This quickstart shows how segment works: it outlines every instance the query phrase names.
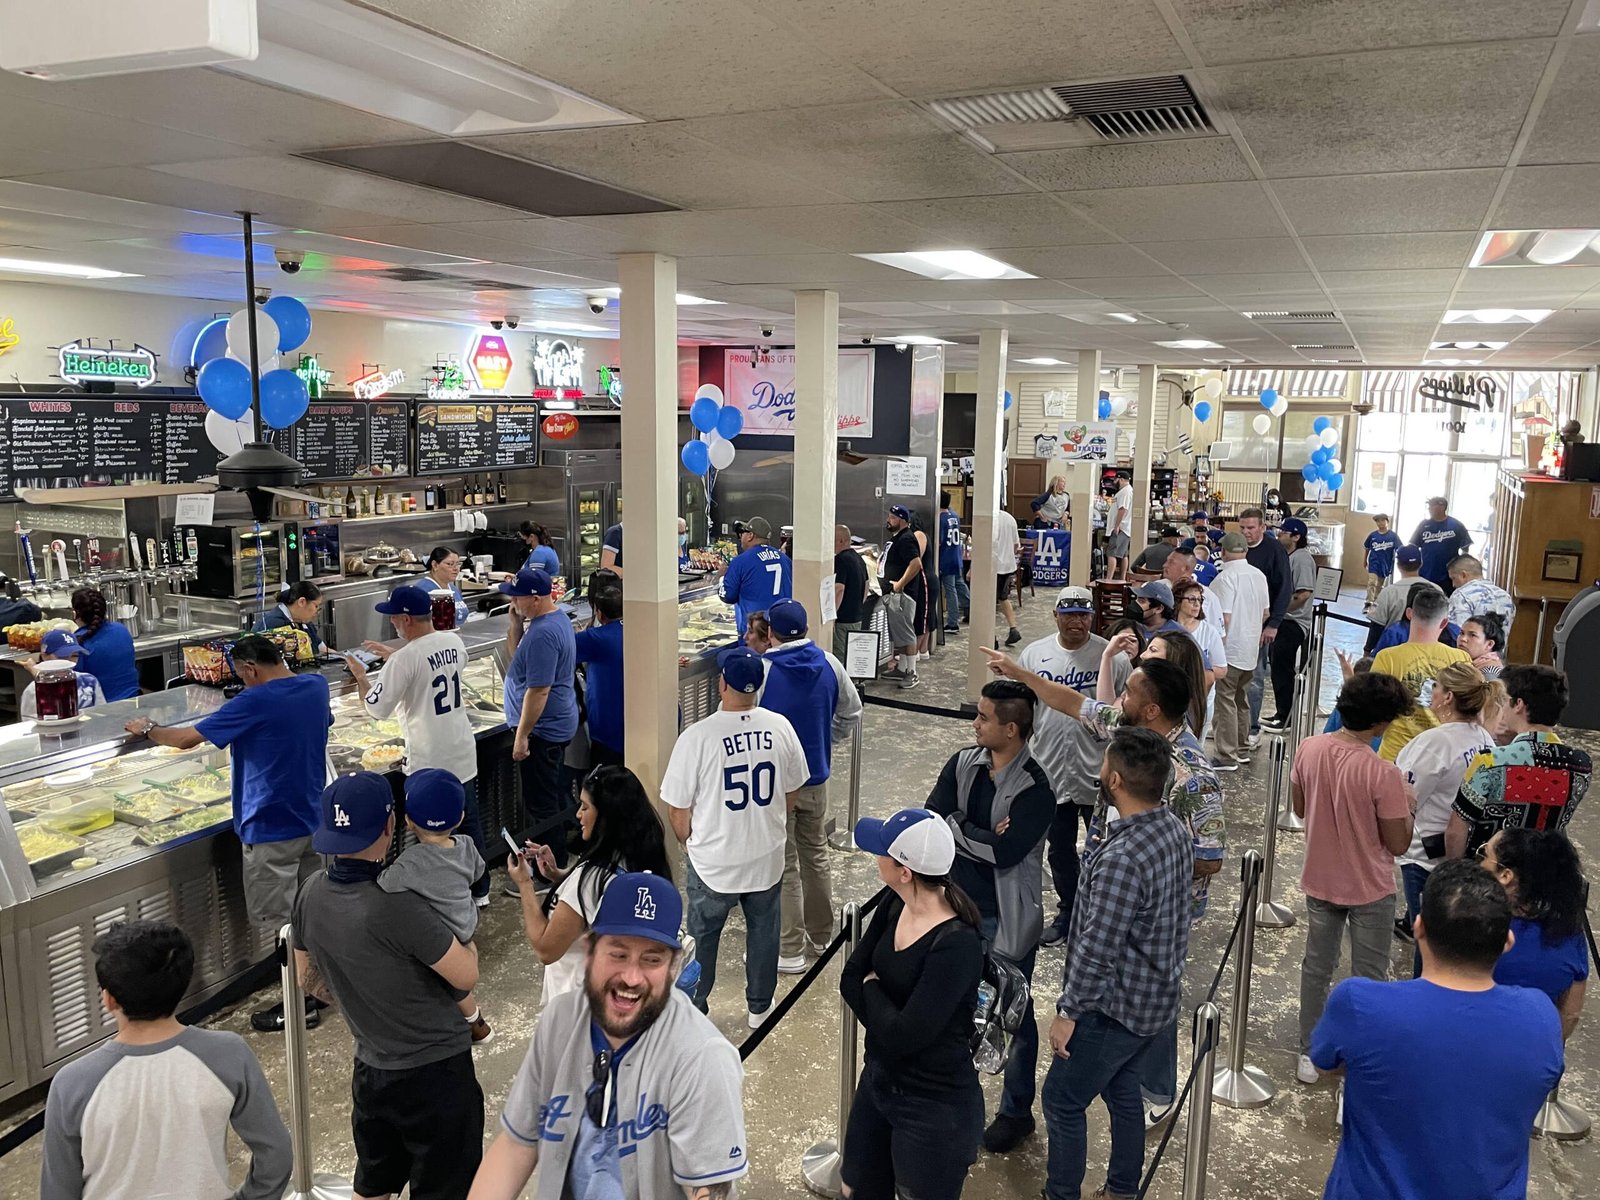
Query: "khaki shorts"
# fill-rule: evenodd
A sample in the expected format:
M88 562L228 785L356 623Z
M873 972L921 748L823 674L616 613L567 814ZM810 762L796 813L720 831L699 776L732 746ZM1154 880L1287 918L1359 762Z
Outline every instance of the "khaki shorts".
M1106 553L1109 558L1126 558L1130 550L1130 538L1128 534L1122 533L1113 533L1107 538Z
M322 868L324 859L312 850L312 838L308 837L243 846L243 881L247 913L252 923L269 927L275 932L290 919L293 904L300 882Z

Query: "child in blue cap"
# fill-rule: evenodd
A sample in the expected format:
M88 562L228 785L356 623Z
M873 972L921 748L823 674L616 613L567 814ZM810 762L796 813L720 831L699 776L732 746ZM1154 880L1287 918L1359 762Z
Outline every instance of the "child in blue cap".
M411 891L429 904L463 945L471 943L478 923L478 907L471 893L472 883L482 875L485 864L470 837L455 834L465 814L465 786L450 772L436 768L422 768L408 775L405 782L405 821L415 840L399 857L378 876L378 884L387 892ZM492 1028L482 1016L473 992L460 997L459 1008L471 1027L473 1046L484 1045L493 1038Z

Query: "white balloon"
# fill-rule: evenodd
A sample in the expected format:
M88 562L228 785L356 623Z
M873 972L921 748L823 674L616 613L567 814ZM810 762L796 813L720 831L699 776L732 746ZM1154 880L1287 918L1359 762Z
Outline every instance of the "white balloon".
M725 401L724 393L721 388L714 384L704 384L699 387L695 394L695 399L710 398L719 406L723 405Z
M230 317L226 327L226 341L231 354L242 362L249 363L249 309L241 309ZM259 360L277 353L280 334L275 321L264 310L256 309L257 352Z
M709 451L709 456L712 466L719 470L724 469L731 464L735 456L735 448L732 442L724 438L719 437L710 444Z
M1271 418L1264 412L1256 415L1252 420L1252 428L1257 435L1265 435L1271 427Z
M1336 427L1330 427L1322 432L1320 436L1320 444L1324 447L1330 448L1337 444L1339 439L1339 435Z
M1203 389L1209 399L1216 400L1223 394L1224 388L1223 381L1219 378L1213 377L1205 382Z
M1122 417L1127 411L1129 406L1129 402L1125 397L1117 396L1110 399L1110 410L1113 417Z
M1288 412L1288 401L1280 398L1272 407L1269 411L1273 417L1281 418Z
M1343 468L1342 461L1336 457L1331 459L1329 464L1331 473L1336 474L1343 474Z
M1322 444L1320 435L1313 433L1307 435L1305 439L1305 445L1308 452L1316 451Z
M254 432L252 417L248 414L236 420L231 420L216 411L209 411L205 420L205 427L208 438L224 459L240 451L245 443L253 438Z

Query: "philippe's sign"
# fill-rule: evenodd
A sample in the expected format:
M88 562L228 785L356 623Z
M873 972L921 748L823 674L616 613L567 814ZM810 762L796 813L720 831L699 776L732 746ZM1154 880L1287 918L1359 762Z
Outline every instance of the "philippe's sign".
M1494 407L1499 389L1495 381L1488 376L1454 374L1449 376L1425 376L1418 383L1417 393L1422 399L1435 401L1474 411L1489 411Z

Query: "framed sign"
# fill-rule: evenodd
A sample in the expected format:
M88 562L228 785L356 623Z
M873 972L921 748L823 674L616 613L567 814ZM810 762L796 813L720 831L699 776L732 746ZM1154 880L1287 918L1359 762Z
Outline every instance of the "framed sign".
M1543 556L1543 566L1541 578L1548 581L1575 583L1580 579L1582 556L1581 552L1546 550Z
M1318 566L1313 589L1313 599L1328 602L1335 602L1339 597L1343 571L1339 568Z
M1115 456L1117 428L1114 422L1069 422L1059 426L1057 456L1069 461L1112 461Z
M794 350L727 349L724 353L724 390L727 404L738 406L744 415L744 434L792 436L795 411L797 355ZM841 349L838 353L838 433L840 437L873 437L872 393L874 362L873 350L869 349Z

